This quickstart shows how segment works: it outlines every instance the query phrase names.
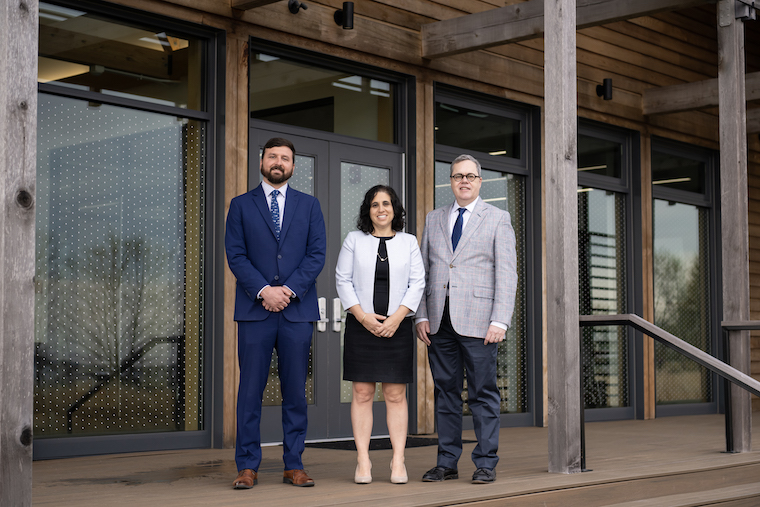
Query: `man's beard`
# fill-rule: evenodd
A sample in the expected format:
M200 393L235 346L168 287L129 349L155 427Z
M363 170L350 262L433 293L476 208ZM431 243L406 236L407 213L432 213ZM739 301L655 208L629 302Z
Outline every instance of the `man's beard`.
M279 165L275 165L270 168L268 174L262 166L260 170L262 175L271 183L278 184L286 182L293 175L292 171L289 173L286 172L283 167ZM275 169L280 169L280 175L274 176L271 171Z

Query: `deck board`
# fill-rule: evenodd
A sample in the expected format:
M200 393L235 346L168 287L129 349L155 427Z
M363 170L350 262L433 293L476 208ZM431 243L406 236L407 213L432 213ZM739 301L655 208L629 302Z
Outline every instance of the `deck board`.
M421 475L435 464L436 447L430 446L407 449L406 456L410 482L405 485L389 484L390 450L371 451L374 481L371 485L356 485L352 482L355 460L354 451L307 448L303 461L317 485L312 488L296 488L281 483L281 447L265 447L258 485L251 490L232 490L230 485L236 474L233 450L206 449L97 456L34 462L33 505L79 506L160 505L167 507L193 505L250 505L253 500L268 506L318 506L341 505L378 506L435 506L468 503L475 505L528 505L526 499L541 500L548 505L571 505L569 498L581 499L587 507L637 501L634 492L658 486L663 491L659 496L683 494L678 488L692 488L694 492L719 488L721 479L706 479L712 470L724 470L723 475L747 476L743 490L753 494L752 483L760 467L760 446L755 445L750 453L724 454L724 418L719 415L662 418L645 421L596 422L586 424L587 465L591 472L570 475L548 474L548 432L546 428L502 428L500 436L500 461L496 483L492 485L471 485L469 478L475 468L468 457L476 444L466 444L460 464L460 479L439 484L421 483ZM465 438L474 439L472 432L465 432ZM756 421L753 426L756 434L760 426ZM563 490L570 494L560 501Z

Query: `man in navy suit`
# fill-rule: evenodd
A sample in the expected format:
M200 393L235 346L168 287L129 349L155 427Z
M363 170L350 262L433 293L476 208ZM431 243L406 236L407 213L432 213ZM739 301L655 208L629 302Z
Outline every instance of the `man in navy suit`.
M282 398L284 482L298 486L314 486L314 481L304 472L301 458L307 429L307 405L305 390L314 321L319 319L315 282L324 265L326 252L326 235L323 217L318 199L289 187L287 183L294 170L295 148L289 140L273 137L264 147L260 163L262 183L254 189L232 200L227 219L225 244L229 267L237 279L234 319L238 322L238 350L240 373L237 413L236 462L239 473L233 484L234 489L250 489L257 483L261 454L260 425L263 393L267 383L273 349L277 349Z

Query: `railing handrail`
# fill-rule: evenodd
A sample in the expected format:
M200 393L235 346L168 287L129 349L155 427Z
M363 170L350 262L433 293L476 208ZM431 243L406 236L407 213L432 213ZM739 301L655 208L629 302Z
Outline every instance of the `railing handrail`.
M722 329L725 331L733 331L756 330L760 330L760 320L749 320L747 321L723 321L721 324Z
M664 330L634 314L620 314L616 315L583 315L579 317L581 327L589 327L605 325L624 325L632 327L651 337L691 359L715 373L754 394L760 397L760 382L734 368L726 363ZM760 329L760 321L722 322L723 329L734 330ZM758 327L750 327L756 324Z

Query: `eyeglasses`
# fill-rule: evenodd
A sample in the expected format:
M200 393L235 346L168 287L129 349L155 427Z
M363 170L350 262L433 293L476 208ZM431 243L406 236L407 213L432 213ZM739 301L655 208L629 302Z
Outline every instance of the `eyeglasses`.
M449 177L454 180L456 182L461 182L463 178L465 178L466 177L469 182L474 182L476 178L480 178L481 177L476 174L470 173L466 175L459 173L452 175Z

